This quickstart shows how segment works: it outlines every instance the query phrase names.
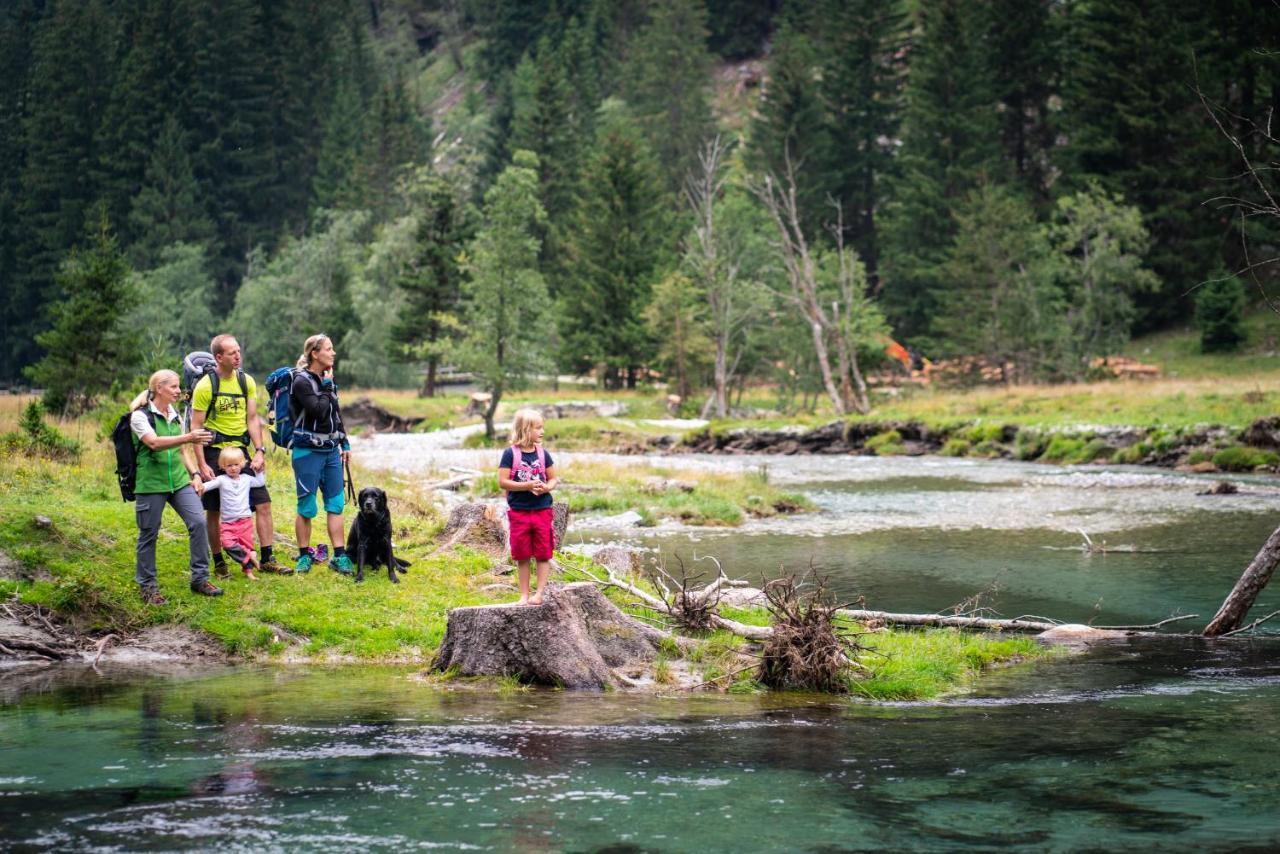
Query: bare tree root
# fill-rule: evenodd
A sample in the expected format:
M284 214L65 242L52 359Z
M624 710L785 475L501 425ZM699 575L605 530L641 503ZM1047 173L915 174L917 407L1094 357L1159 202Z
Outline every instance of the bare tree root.
M857 633L842 630L834 623L840 607L826 603L825 579L810 570L815 583L807 590L801 590L794 577L778 579L765 584L766 606L773 618L773 636L764 643L757 675L757 680L769 688L809 690L831 693L845 693L854 670L859 668L856 657L866 649L857 641Z

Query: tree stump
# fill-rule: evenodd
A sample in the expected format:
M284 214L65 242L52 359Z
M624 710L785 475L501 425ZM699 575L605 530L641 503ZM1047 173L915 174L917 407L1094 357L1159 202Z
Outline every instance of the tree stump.
M494 558L502 558L507 552L507 530L505 514L492 504L472 502L458 505L451 512L442 536L441 549L466 546Z
M441 671L456 667L462 675L515 676L523 682L581 690L599 690L623 684L611 669L654 660L663 634L625 615L590 582L548 585L545 603L539 606L499 605L456 608L449 612L445 636L432 668Z

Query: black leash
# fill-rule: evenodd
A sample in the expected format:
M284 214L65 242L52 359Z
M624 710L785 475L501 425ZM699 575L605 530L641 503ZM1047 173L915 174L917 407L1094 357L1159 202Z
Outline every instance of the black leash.
M344 463L347 497L354 504L357 499L357 494L352 480L350 467L348 458L344 459Z

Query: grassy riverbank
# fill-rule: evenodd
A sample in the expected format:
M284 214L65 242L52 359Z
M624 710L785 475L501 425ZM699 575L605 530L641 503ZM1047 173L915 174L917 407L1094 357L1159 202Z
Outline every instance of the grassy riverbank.
M415 564L399 585L390 585L383 571L359 586L321 566L306 576L264 576L255 584L238 575L220 584L227 593L216 600L197 597L186 590L186 537L175 514L167 513L158 545L161 589L170 602L160 608L142 605L132 576L136 532L131 505L120 502L107 447L86 435L85 450L77 461L59 462L32 455L12 455L0 462L0 551L9 559L0 578L0 596L44 605L67 617L83 633L128 633L150 625L179 624L207 633L234 655L252 659L365 662L426 662L440 645L450 607L509 601L514 595L509 581L487 556L464 550L433 555L444 518L417 486L389 482L401 554ZM866 660L874 675L857 683L856 692L867 697L923 699L967 686L986 665L1041 656L1045 652L1030 639L991 639L948 632L885 632L872 637L879 654ZM733 691L756 690L748 673L732 672L743 642L723 632L707 638L680 662L702 680ZM275 487L274 517L279 549L292 556L292 508L283 454L270 456L269 483ZM735 487L742 496L762 493L768 485L748 476ZM760 609L742 609L733 618L765 625L768 616ZM11 406L0 412L0 431L11 429L16 421ZM567 565L590 568L585 558L565 556Z

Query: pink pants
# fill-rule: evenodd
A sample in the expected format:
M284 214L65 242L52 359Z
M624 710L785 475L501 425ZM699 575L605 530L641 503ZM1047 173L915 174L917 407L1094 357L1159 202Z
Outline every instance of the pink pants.
M220 539L223 549L236 561L247 569L251 567L254 559L254 516L233 520L222 520L220 528Z

